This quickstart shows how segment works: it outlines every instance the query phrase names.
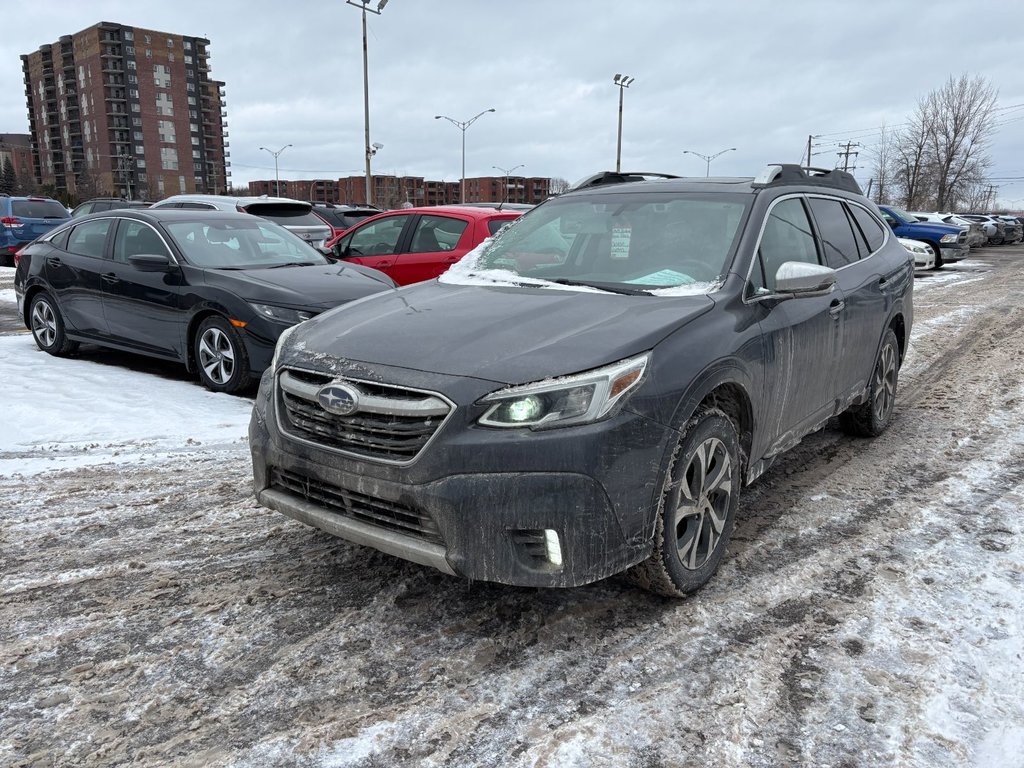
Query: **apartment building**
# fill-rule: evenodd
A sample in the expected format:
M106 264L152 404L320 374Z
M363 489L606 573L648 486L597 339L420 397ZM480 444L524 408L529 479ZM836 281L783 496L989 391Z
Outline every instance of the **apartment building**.
M32 154L31 149L31 137L27 134L20 134L0 133L0 170L2 170L6 162L10 162L18 179L27 181L33 178Z
M208 39L102 22L21 56L32 145L33 174L37 183L51 186L70 195L108 193L126 197L154 199L185 192L217 193L231 184L224 83L210 78Z

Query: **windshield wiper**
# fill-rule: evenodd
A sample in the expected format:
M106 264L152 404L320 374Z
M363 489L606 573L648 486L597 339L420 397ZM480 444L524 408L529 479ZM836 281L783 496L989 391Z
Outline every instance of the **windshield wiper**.
M650 295L647 289L629 288L616 283L609 283L573 280L562 278L556 279L547 279L547 282L555 283L561 285L591 287L610 292L628 295Z
M309 266L314 266L318 264L315 262L289 262L273 265L265 268L270 269L274 269L286 267Z

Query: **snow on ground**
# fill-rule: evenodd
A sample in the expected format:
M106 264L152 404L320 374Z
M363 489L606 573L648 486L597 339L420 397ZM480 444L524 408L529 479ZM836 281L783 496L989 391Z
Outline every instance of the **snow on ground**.
M29 334L0 337L0 381L18 383L0 428L0 545L6 559L0 591L0 763L13 765L422 766L640 766L1004 768L1024 767L1024 353L1024 276L1007 249L917 279L911 352L901 372L894 423L876 440L854 440L829 427L807 438L743 493L733 541L717 575L707 587L685 601L662 601L614 578L576 590L531 590L465 582L340 541L259 507L252 498L244 437L250 402L90 355L60 360L37 351Z
M30 475L40 472L114 462L120 463L146 461L163 454L192 451L201 446L219 445L239 447L245 439L252 403L249 399L207 391L191 381L174 381L83 358L56 358L39 350L29 333L0 338L0 382L18 382L18 396L6 398L3 418L6 426L0 430L0 476L16 474Z

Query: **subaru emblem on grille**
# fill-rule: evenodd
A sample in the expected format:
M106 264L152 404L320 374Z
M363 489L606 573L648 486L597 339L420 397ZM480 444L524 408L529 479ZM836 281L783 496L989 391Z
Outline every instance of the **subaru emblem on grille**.
M330 413L341 416L347 416L357 411L359 407L359 394L357 390L349 385L337 382L332 382L320 388L317 392L317 401L322 408Z

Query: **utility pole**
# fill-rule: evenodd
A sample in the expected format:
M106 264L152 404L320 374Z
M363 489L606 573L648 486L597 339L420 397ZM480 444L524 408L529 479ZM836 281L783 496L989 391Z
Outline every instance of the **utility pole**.
M812 143L813 135L808 135L807 140L806 161L806 165L808 168L811 167L811 163Z
M994 206L995 195L997 190L996 186L990 184L986 193L986 202L987 200L986 210L991 210Z
M841 157L843 158L842 165L842 171L850 171L850 156L852 155L855 163L858 152L852 151L854 147L858 147L861 145L849 142L844 145L839 145L845 149L837 153Z

